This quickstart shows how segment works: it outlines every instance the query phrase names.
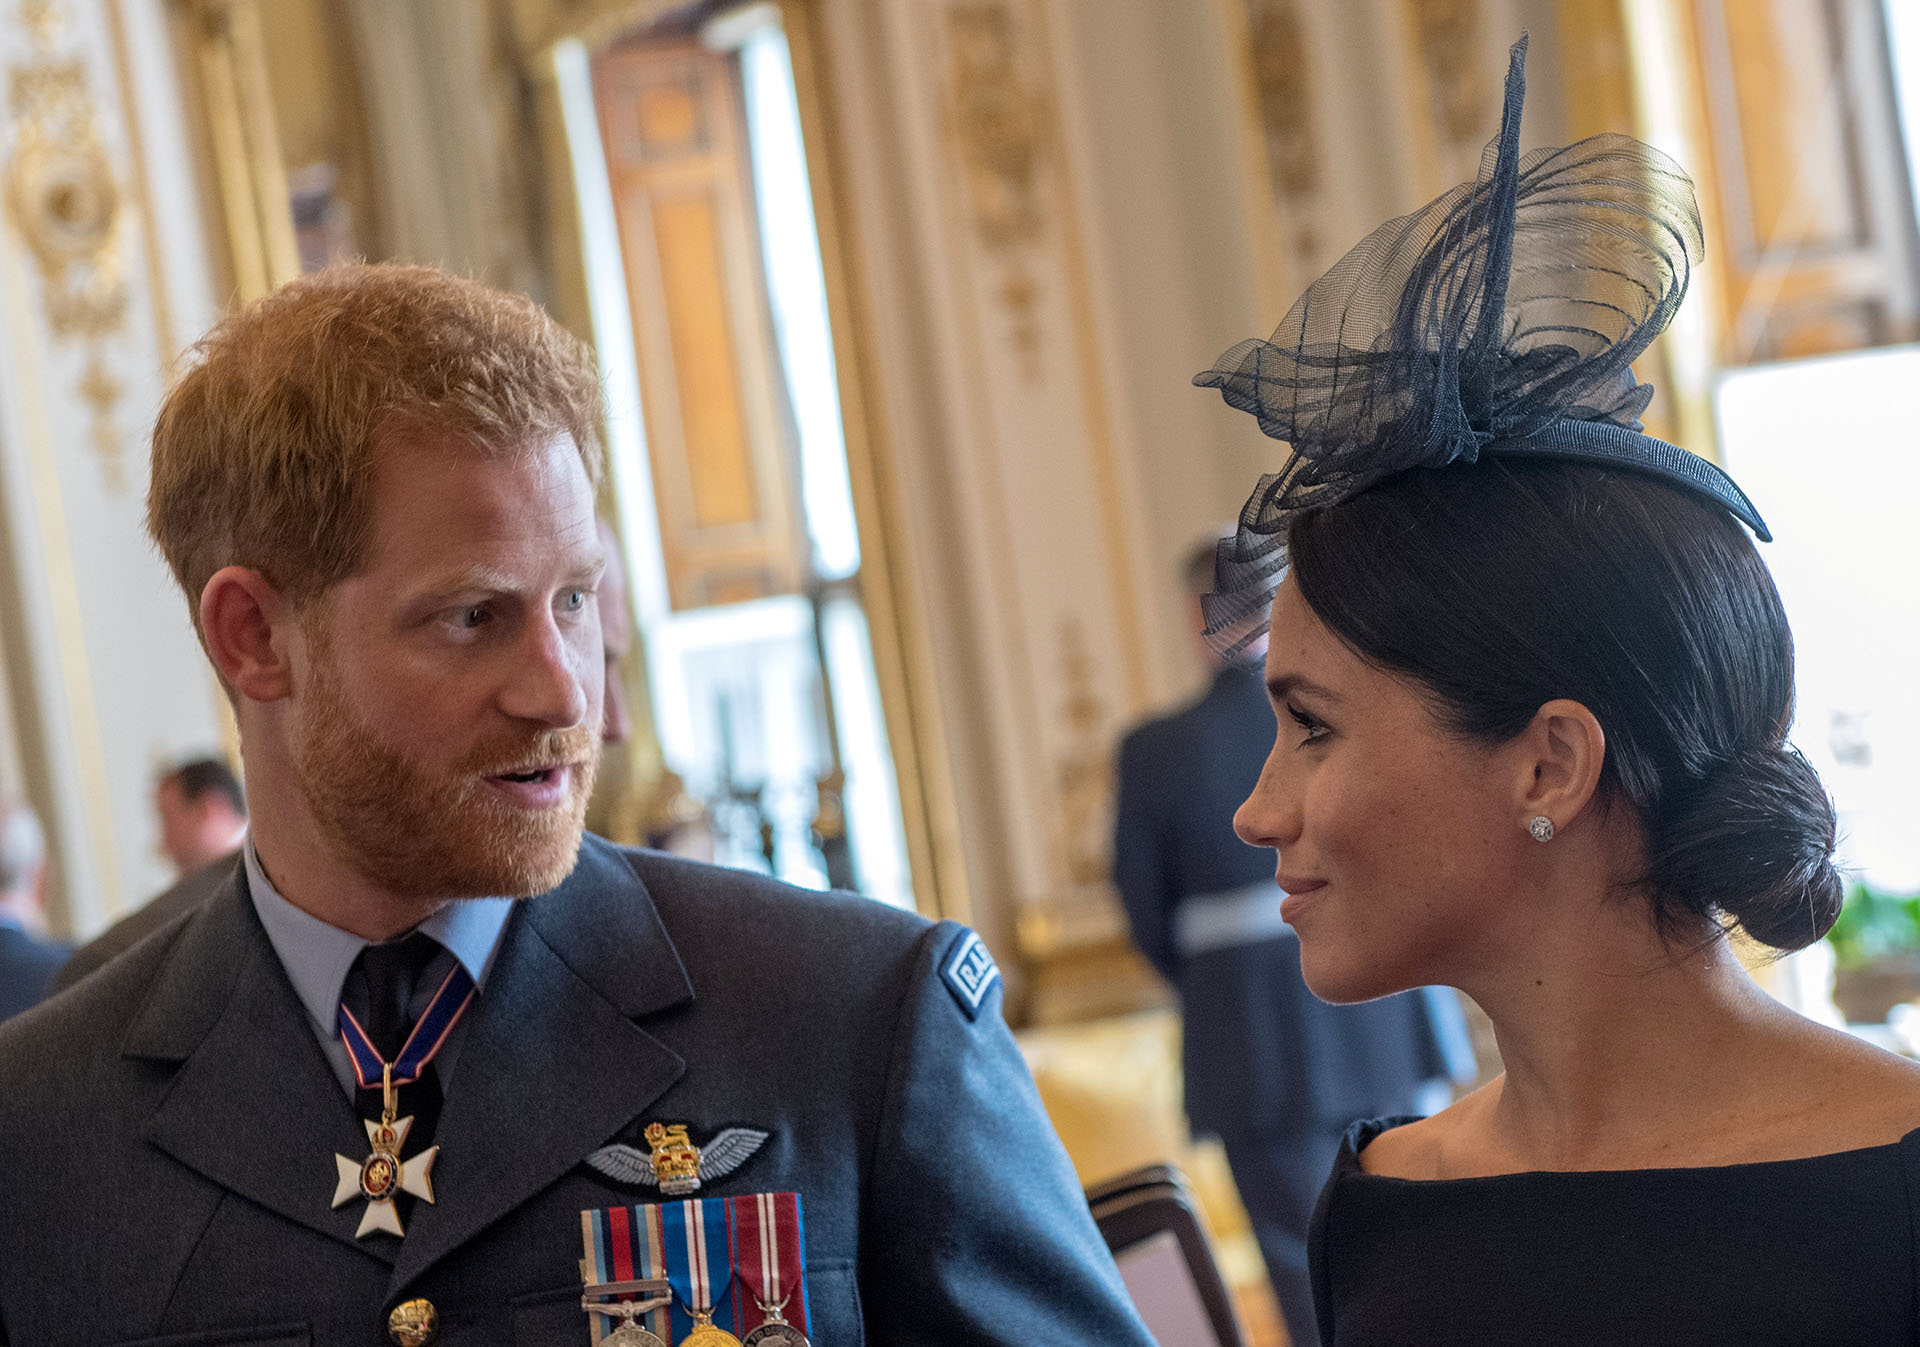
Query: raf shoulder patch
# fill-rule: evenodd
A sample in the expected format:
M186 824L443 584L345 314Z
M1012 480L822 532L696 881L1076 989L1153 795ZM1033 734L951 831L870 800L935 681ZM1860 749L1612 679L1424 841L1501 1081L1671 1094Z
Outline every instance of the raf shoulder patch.
M988 994L1000 979L1000 973L991 954L977 933L968 929L955 943L942 962L942 979L969 1019L977 1019Z

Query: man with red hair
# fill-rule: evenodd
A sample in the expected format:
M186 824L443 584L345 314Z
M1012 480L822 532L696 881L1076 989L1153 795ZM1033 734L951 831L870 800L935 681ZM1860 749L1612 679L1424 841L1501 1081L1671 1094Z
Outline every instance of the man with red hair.
M598 387L590 357L531 303L425 268L343 267L300 280L217 328L169 397L155 429L148 517L236 714L247 772L252 830L233 879L189 915L0 1034L0 1339L12 1342L594 1342L643 1294L684 1333L708 1311L746 1323L802 1306L817 1341L1147 1344L999 1012L991 961L973 933L845 895L816 894L583 836L583 813L601 748L605 654L595 595L608 559L596 523ZM725 1204L669 1201L798 1192L805 1221L762 1223L799 1284L774 1294L762 1254L694 1221L724 1219ZM654 1264L624 1265L645 1207L683 1236Z

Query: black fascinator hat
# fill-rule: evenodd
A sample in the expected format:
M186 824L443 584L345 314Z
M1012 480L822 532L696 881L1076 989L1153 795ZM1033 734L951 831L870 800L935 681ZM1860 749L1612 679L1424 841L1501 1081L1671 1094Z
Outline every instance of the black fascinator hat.
M1269 340L1240 342L1194 380L1256 417L1263 432L1291 447L1281 471L1263 477L1241 513L1236 534L1219 544L1214 593L1204 599L1208 637L1231 655L1253 640L1285 571L1288 525L1303 512L1336 505L1401 472L1477 461L1483 454L1557 458L1652 475L1714 499L1764 541L1771 536L1753 504L1724 472L1700 457L1643 433L1639 419L1654 389L1636 381L1630 366L1676 313L1704 244L1692 181L1673 160L1629 136L1608 134L1519 156L1526 36L1511 48L1500 131L1483 156L1481 174L1418 211L1378 227L1304 293Z

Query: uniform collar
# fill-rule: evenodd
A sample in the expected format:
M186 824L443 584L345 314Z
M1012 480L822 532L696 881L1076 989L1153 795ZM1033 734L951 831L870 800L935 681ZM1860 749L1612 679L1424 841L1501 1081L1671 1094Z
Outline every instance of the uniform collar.
M368 941L308 914L281 895L265 873L250 835L242 851L248 889L255 911L301 1003L323 1033L332 1033L348 971ZM512 898L490 897L449 902L416 929L433 937L455 957L482 990L514 905Z

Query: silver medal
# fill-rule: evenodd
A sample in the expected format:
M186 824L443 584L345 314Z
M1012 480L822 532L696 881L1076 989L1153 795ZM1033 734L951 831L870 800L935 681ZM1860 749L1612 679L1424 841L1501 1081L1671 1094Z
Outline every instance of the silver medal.
M591 1293L582 1298L582 1308L591 1315L597 1314L622 1321L601 1338L601 1347L669 1347L662 1338L635 1322L638 1318L669 1303L667 1298L658 1296L643 1300L601 1300ZM603 1290L628 1289L634 1283L615 1283L604 1285Z
M657 1335L629 1321L602 1338L602 1347L667 1347L666 1343Z

